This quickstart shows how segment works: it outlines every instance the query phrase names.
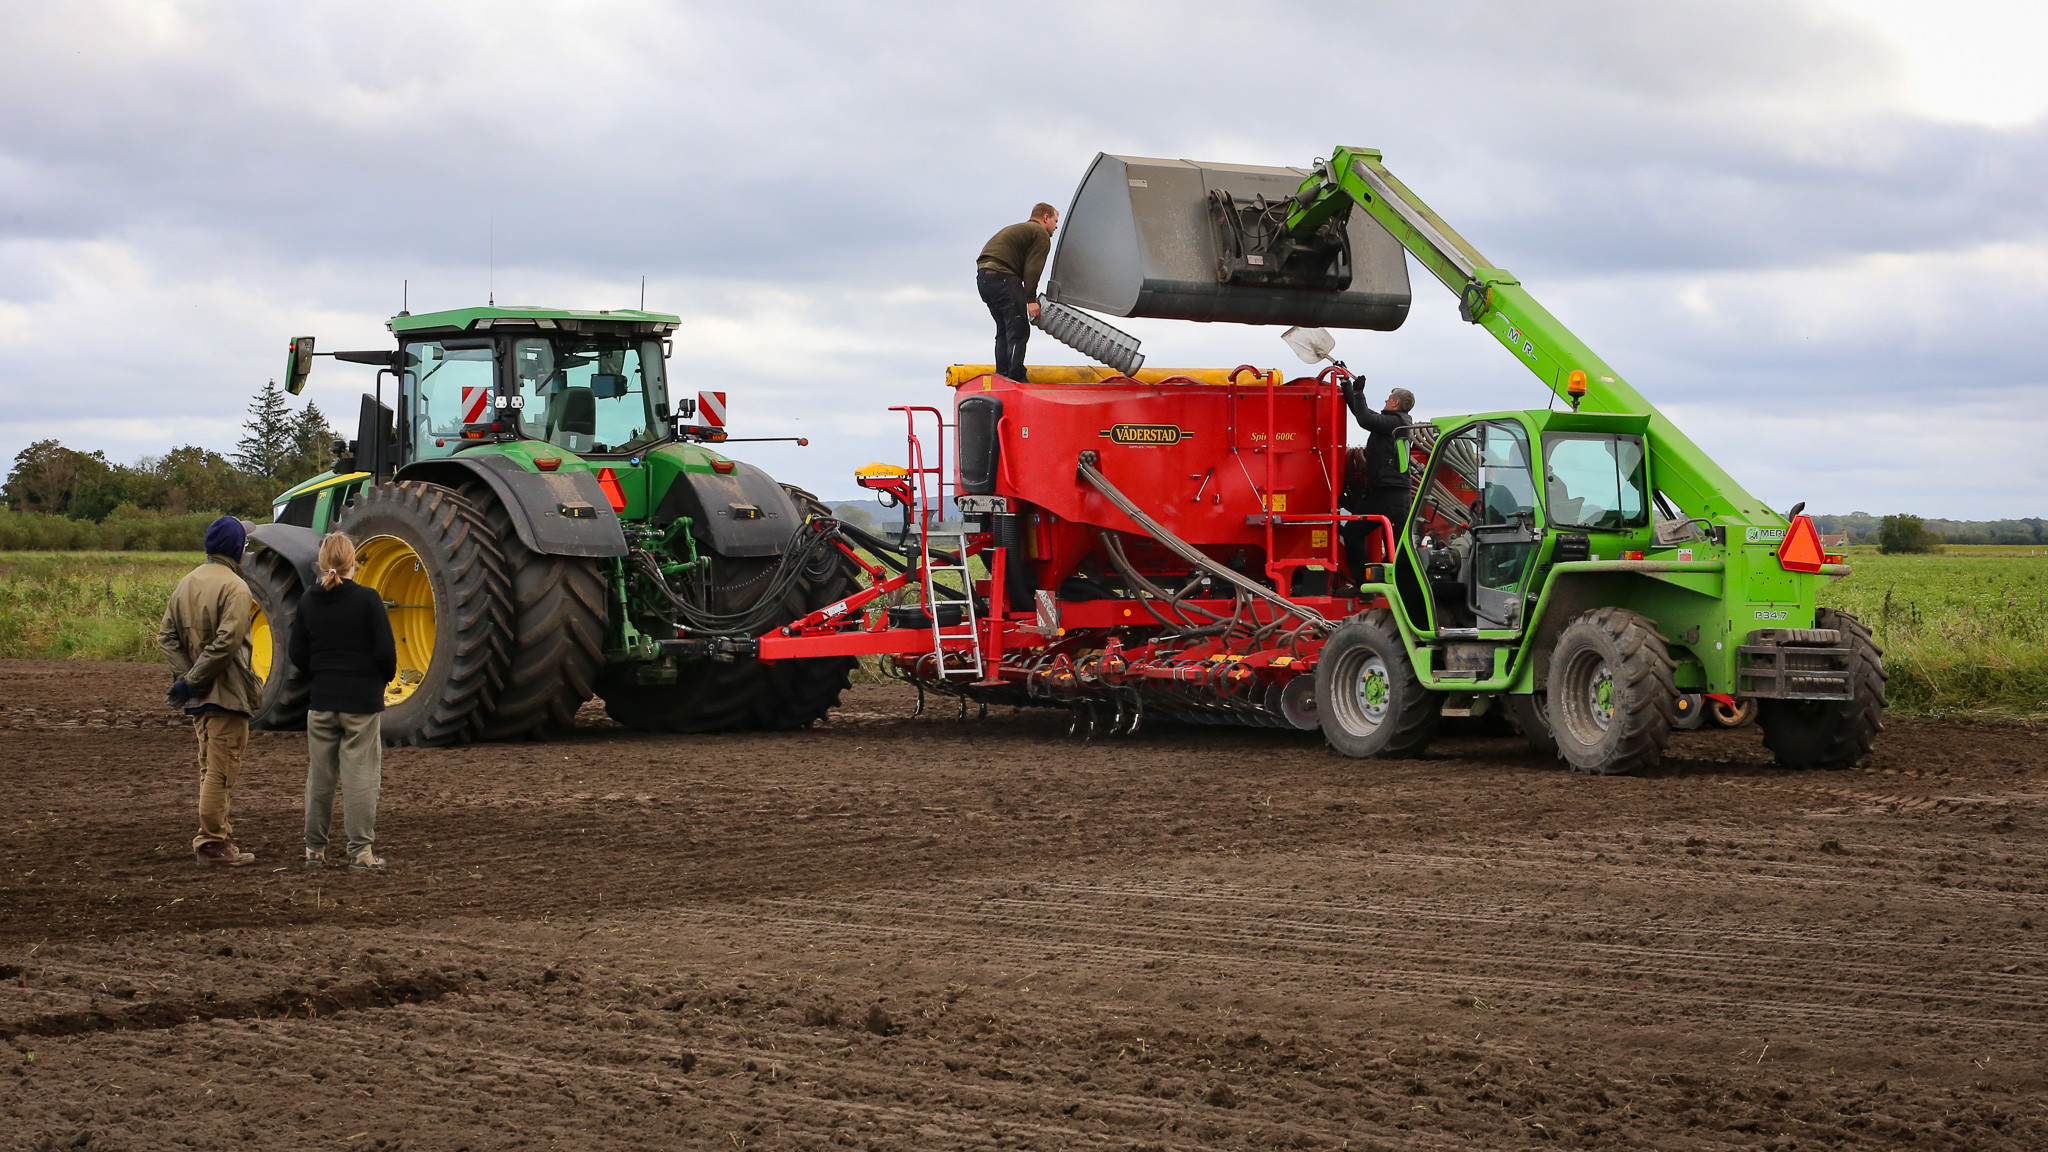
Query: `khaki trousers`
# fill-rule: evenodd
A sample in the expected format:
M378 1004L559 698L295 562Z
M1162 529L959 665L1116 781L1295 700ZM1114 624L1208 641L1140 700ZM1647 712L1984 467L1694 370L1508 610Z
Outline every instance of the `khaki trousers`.
M194 716L200 772L199 831L193 842L194 851L209 843L228 842L231 836L230 803L248 741L250 717L244 713L224 711L205 711Z
M312 710L307 713L309 767L305 795L305 847L323 854L328 844L334 798L338 782L344 798L344 824L350 860L373 844L375 819L381 783L381 713L352 713Z

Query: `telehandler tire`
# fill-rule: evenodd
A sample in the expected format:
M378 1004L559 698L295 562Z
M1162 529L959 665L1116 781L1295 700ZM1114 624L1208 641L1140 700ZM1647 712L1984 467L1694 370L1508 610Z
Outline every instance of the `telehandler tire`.
M1556 739L1551 730L1547 704L1547 693L1540 690L1533 693L1507 696L1509 714L1515 723L1517 730L1533 751L1542 756L1554 759L1559 755Z
M570 729L580 706L592 696L604 665L608 625L607 585L596 559L534 553L518 536L509 511L487 486L466 485L462 494L479 509L504 559L511 586L514 631L505 683L484 722L479 739L502 740Z
M255 605L251 633L252 667L260 685L259 705L251 718L251 727L261 730L303 730L311 685L304 671L292 667L286 652L303 588L296 567L280 553L261 547L252 549L242 568Z
M1852 767L1868 754L1882 729L1882 714L1887 702L1887 675L1882 664L1882 650L1876 645L1869 629L1855 616L1829 608L1817 609L1815 627L1840 631L1843 646L1850 650L1849 669L1854 698L1848 701L1757 700L1757 719L1764 741L1780 765L1788 768L1837 770Z
M849 674L857 662L850 656L772 662L695 660L679 665L674 684L639 684L631 666L613 666L601 676L596 688L613 720L643 732L702 733L754 729L782 730L806 727L827 714L850 684ZM858 589L858 568L836 548L828 548L800 577L786 598L778 622L789 621L846 597ZM766 579L774 558L729 560L713 556L713 577L735 597L744 597L748 588ZM807 491L783 484L803 517L830 516L830 509ZM725 606L729 612L746 606L742 600Z
M1345 622L1326 641L1316 667L1314 691L1320 725L1331 747L1349 758L1403 758L1423 755L1439 725L1443 694L1424 689L1397 634L1390 613L1377 608Z
M1635 612L1611 607L1589 611L1576 618L1560 634L1551 657L1547 686L1548 712L1559 753L1576 771L1599 775L1622 774L1658 763L1671 733L1677 693L1673 682L1674 664L1653 622Z
M358 552L357 582L377 590L385 601L398 649L399 673L387 690L381 730L386 744L440 746L476 740L504 684L513 645L511 584L500 548L481 512L451 488L410 481L372 485L359 494L336 527L354 538Z

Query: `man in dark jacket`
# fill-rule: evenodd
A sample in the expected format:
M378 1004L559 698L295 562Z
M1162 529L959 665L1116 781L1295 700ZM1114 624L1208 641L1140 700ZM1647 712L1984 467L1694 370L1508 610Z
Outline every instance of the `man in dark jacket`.
M1346 509L1355 514L1385 516L1397 534L1401 531L1412 500L1411 478L1397 437L1413 422L1410 414L1416 400L1407 389L1393 388L1377 413L1368 408L1363 377L1354 377L1345 384L1345 398L1356 422L1369 433L1359 466L1361 483L1346 483ZM1340 533L1354 574L1364 565L1366 539L1378 527L1368 521L1348 522Z
M1039 316L1037 297L1040 277L1050 251L1050 238L1058 225L1058 213L1050 204L1035 204L1029 221L1005 227L989 240L977 258L977 289L996 323L995 364L997 374L1016 381L1026 380L1025 353L1031 322Z
M182 578L172 594L160 626L159 641L175 680L165 700L193 717L201 776L199 795L199 829L192 846L200 863L236 866L252 863L255 855L238 849L231 839L230 803L248 738L251 714L259 707L262 688L252 670L251 595L238 567L246 545L246 531L238 519L224 515L210 525L204 539L206 562Z
M329 533L320 547L321 579L301 597L288 647L290 662L311 680L307 718L309 765L305 797L305 867L325 867L337 782L344 796L349 867L358 871L382 869L385 861L374 852L376 811L381 787L381 720L386 688L398 672L394 636L384 602L376 590L353 582L356 548L343 533Z

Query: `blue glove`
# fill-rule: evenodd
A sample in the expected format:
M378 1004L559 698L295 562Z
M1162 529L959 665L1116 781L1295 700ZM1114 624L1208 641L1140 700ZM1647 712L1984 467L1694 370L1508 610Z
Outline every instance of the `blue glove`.
M184 679L180 678L172 684L166 694L165 698L167 705L173 708L183 708L191 698L192 693L190 688Z

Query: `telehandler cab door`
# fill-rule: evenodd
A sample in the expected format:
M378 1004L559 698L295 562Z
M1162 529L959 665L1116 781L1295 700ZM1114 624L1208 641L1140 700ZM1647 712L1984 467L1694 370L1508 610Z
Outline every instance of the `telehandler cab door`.
M1411 529L1412 546L1424 569L1438 627L1512 630L1521 628L1529 573L1538 548L1540 520L1528 433L1517 420L1487 420L1458 430L1438 443Z

